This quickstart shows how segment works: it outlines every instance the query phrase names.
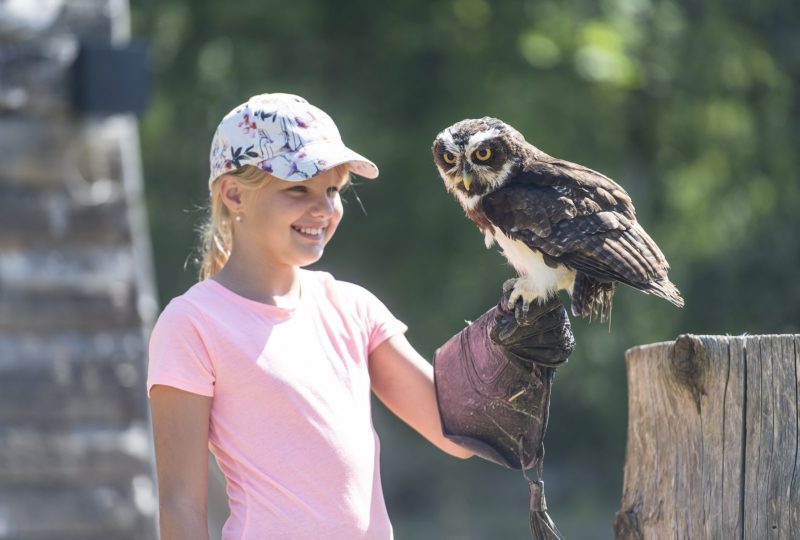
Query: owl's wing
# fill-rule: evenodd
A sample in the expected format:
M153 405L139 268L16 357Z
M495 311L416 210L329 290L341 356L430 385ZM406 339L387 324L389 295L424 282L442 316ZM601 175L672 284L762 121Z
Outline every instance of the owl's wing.
M525 167L519 176L482 199L482 207L489 221L506 235L542 252L547 263L553 266L560 262L601 282L618 281L644 291L659 294L660 283L667 279L668 263L658 247L636 221L634 209L630 198L621 187L608 178L588 168L564 161L555 160L550 162L537 162Z

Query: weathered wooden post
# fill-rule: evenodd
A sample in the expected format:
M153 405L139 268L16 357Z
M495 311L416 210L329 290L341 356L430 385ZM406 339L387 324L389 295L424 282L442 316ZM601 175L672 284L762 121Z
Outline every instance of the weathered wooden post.
M80 77L104 77L109 71L94 57L81 64L81 55L90 45L93 56L124 49L128 31L127 0L57 0L45 2L0 2L0 539L155 539L156 500L144 388L145 328L150 325L156 306L141 185L136 117L114 109L122 92L99 90Z
M632 348L626 354L629 396L629 422L622 505L614 524L616 539L800 539L800 464L798 420L798 396L800 335L726 336L702 336L682 335L674 343L666 342Z

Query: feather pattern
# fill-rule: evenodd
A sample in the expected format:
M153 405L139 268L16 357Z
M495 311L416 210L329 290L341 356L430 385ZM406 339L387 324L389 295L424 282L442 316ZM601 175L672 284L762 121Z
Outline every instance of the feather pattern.
M605 319L610 311L614 289L613 282L618 281L647 293L661 297L679 306L684 304L679 292L666 276L669 266L661 251L636 220L635 211L630 198L622 188L606 177L585 167L560 160L524 164L518 176L484 197L480 209L489 223L511 237L522 241L532 249L540 251L556 262L578 271L573 291L573 314Z
M485 235L488 247L493 239L500 244L507 259L520 272L519 295L525 303L536 297L546 297L565 287L572 295L572 310L575 315L604 320L610 316L616 282L623 283L641 291L661 297L678 306L684 305L679 291L668 279L669 266L662 252L637 221L632 200L622 187L606 176L587 167L550 156L527 142L517 130L497 118L485 118L460 121L441 132L434 142L432 150L435 163L448 189L461 204L467 215Z

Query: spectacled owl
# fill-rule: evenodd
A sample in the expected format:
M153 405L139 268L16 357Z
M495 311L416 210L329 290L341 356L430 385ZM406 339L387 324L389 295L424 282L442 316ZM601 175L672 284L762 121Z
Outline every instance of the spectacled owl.
M454 195L469 217L484 234L487 248L496 242L520 276L506 283L511 290L509 307L521 299L524 311L535 300L545 301L564 288L571 295L572 315L606 320L610 315L615 287L618 282L665 299L680 307L684 301L675 285L668 279L669 264L659 248L637 221L631 199L622 187L609 178L589 168L550 156L527 142L521 133L501 120L485 117L460 121L439 133L432 145L433 158L448 191Z

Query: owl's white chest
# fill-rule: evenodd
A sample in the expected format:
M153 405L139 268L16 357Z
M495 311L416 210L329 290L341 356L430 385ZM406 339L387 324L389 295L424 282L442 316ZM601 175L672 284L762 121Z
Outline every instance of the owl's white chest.
M532 295L546 299L555 294L558 290L565 289L571 293L575 278L575 271L562 265L552 268L545 263L541 252L533 250L519 240L514 240L508 237L496 228L492 235L494 239L502 248L504 256L526 282L524 287L530 290Z

